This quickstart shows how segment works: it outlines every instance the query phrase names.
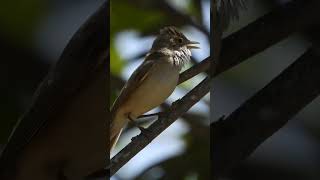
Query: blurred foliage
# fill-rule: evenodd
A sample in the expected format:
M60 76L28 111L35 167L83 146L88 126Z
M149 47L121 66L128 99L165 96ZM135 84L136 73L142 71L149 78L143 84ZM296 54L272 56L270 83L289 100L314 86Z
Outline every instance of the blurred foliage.
M164 22L166 17L160 12L162 11L157 11L149 9L145 9L143 10L140 8L135 6L131 3L125 0L121 0L117 1L112 1L111 4L111 37L113 38L115 33L120 32L124 30L133 29L137 30L142 31L149 28L154 26L162 22Z
M111 38L113 38L116 33L126 30L135 30L143 34L152 32L153 33L157 33L160 28L166 25L173 25L177 26L188 25L185 21L181 21L181 17L177 16L172 16L175 14L169 10L166 5L175 4L171 2L174 0L164 1L158 1L142 0L138 1L126 0L120 0L116 1L111 1ZM197 17L198 21L201 16L201 8L199 4L200 0L190 0L185 2L186 4L186 12L182 12L195 17ZM175 7L173 7L176 11L180 12L180 10Z
M110 53L112 57L112 63L110 65L110 70L113 75L120 75L122 71L125 64L125 61L121 59L121 58L118 51L115 47L114 42L112 42L110 46Z
M0 10L0 28L1 34L6 34L11 39L17 43L21 43L25 41L30 41L40 20L41 20L46 10L45 5L47 1L39 0L17 0L13 1L7 0L3 0L5 1L1 1Z

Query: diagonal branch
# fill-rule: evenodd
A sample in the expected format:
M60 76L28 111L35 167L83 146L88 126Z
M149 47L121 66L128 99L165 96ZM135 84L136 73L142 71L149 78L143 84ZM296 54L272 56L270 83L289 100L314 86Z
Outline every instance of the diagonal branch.
M249 156L259 145L281 128L302 109L320 94L320 72L319 49L314 48L309 50L261 90L237 109L227 118L211 124L211 141L215 143L211 146L212 160L214 163L213 170L215 176L220 176L232 168L242 160Z
M318 16L318 10L320 6L320 2L315 0L311 1L295 0L267 14L235 33L223 39L219 67L217 67L214 76L216 76L226 71L243 62L249 58L263 51L273 45L288 37L294 32L301 31L319 22L320 20L320 16ZM211 61L211 69L215 69L216 64L210 56L196 65L197 66L201 66L202 71L209 71ZM180 83L198 74L200 72L190 69L181 74Z
M108 26L109 21L108 10L109 6L106 0L101 6L78 30L69 42L58 61L40 85L35 93L33 101L29 108L20 119L4 150L1 155L0 162L0 176L2 175L2 171L10 176L14 174L13 169L15 168L17 159L24 150L25 146L29 144L38 133L50 122L57 122L64 114L70 105L76 101L76 97L86 88L92 86L92 82L97 79L104 79L107 83L107 76L109 69L107 61L109 54L108 39L107 34L109 33ZM108 101L108 96L102 98L106 99L106 108ZM104 92L108 91L107 85ZM107 111L103 115L108 116ZM101 117L101 119L106 119L106 117Z
M190 68L181 73L179 77L179 81L178 84L180 84L186 81L199 74L208 70L210 66L211 57L207 57L207 58L203 60L199 63L196 64Z
M248 58L262 51L286 38L293 33L304 29L319 22L320 18L318 14L318 10L320 6L320 2L315 0L306 1L302 0L294 0L258 19L244 28L224 39L222 43L221 55L216 74L219 74L239 64Z
M146 146L156 137L168 127L184 113L186 112L204 96L209 92L210 88L210 78L207 77L199 84L181 99L174 102L168 111L159 116L159 119L154 123L148 127L148 132L149 130L150 134L147 139L142 133L133 139L131 143L130 143L116 155L111 159L110 172L111 176L114 174L126 163Z

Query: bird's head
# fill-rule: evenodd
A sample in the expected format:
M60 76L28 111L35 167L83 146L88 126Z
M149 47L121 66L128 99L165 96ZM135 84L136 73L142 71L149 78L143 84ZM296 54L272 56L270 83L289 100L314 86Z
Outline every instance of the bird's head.
M172 26L169 26L162 29L161 29L159 34L153 43L152 48L152 50L158 50L164 48L174 51L179 51L183 49L187 49L189 50L195 48L200 48L196 45L200 44L198 42L192 41L186 38L187 37L176 28Z
M151 52L159 52L166 55L170 57L168 60L173 64L181 68L185 63L189 61L191 56L191 52L190 49L195 49L200 47L196 46L200 43L193 41L191 41L176 28L172 26L170 26L162 29L161 29L159 34L155 40L154 41L152 47Z

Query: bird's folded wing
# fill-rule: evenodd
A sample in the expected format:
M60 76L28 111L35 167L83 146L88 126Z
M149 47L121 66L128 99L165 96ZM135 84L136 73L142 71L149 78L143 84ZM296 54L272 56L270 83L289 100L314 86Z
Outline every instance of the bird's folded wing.
M165 58L167 55L161 52L156 51L148 54L142 64L136 69L122 89L119 96L115 101L112 107L111 112L111 127L114 120L116 112L121 105L126 102L126 101L130 96L143 82L148 76L149 74L152 70L156 62L157 61L161 61L161 59Z
M145 60L134 72L129 79L125 85L122 89L119 96L116 100L111 110L111 124L112 124L116 113L118 109L130 96L143 82L149 74L152 69L152 68L154 65L154 61L149 60Z

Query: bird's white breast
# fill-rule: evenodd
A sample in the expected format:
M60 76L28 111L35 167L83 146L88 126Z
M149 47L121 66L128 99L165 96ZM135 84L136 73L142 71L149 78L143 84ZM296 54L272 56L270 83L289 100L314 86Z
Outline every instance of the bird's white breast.
M163 61L154 65L150 71L150 73L137 90L131 95L129 99L125 105L125 111L130 112L133 118L135 118L160 105L162 103L169 97L174 90L177 84L179 76L179 67L173 66L171 63Z

